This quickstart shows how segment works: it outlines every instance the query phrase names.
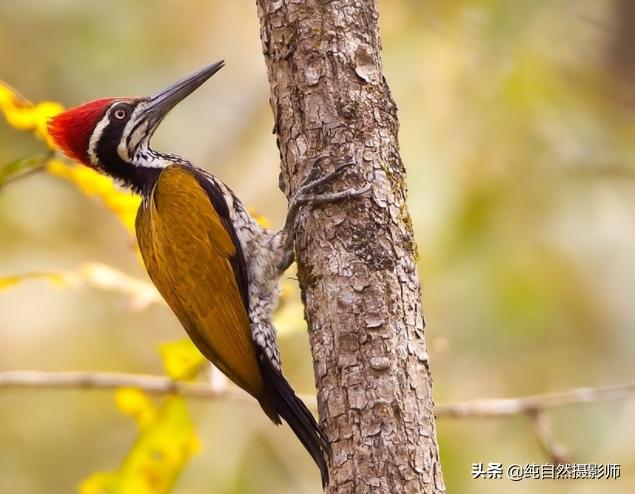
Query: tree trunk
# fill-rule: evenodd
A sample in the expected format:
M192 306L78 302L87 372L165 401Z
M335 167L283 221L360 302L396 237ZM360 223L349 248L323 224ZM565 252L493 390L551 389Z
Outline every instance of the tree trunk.
M257 0L263 48L271 87L271 101L281 158L280 186L290 198L319 156L330 157L321 166L328 170L352 158L358 164L327 188L332 191L359 187L371 181L373 187L367 196L302 210L297 223L296 256L317 381L320 417L333 447L330 493L440 493L445 491L438 456L428 363L416 263L416 246L405 202L405 172L398 150L396 108L382 73L376 4L374 0Z

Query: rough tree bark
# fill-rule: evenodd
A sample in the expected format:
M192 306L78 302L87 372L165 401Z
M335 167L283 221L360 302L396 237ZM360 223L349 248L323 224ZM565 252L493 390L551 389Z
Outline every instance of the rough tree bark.
M271 89L271 101L281 157L280 187L290 198L319 155L331 158L321 165L328 170L352 158L358 164L328 189L341 190L372 182L371 192L364 197L304 210L299 217L296 250L299 277L309 329L317 384L320 416L333 448L330 493L440 493L445 491L438 456L428 363L416 263L416 247L405 201L405 172L398 149L396 108L382 73L376 2L372 0L257 0L263 47Z

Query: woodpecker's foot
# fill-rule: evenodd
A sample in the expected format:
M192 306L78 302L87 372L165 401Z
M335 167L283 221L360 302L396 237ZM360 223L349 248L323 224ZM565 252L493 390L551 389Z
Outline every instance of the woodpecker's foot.
M362 187L357 189L346 190L338 192L315 194L304 194L296 195L293 200L297 207L304 205L308 205L312 206L322 204L335 202L346 199L358 197L368 192L371 188L371 184L369 183Z
M321 204L333 202L362 194L367 191L370 185L363 190L344 191L340 193L332 193L318 194L314 193L315 189L339 176L356 163L351 160L339 165L333 170L317 178L319 171L317 165L328 157L323 156L316 159L308 176L305 178L289 203L287 218L285 225L285 229L292 228L300 206L308 204Z
M361 188L328 193L310 193L314 188L326 182L334 177L351 165L347 163L326 174L326 175L318 179L313 180L300 187L290 202L284 228L289 234L289 238L293 239L293 234L295 222L300 207L304 205L312 206L322 204L330 203L361 196L371 189L370 182Z
M284 227L275 236L280 255L277 267L279 273L283 273L293 261L294 257L295 223L300 207L304 205L310 206L329 203L360 196L371 190L371 183L367 184L361 188L328 193L314 193L315 189L340 175L356 163L349 161L338 166L333 170L318 178L316 164L326 157L322 157L317 159L310 173L305 179L289 203L287 215Z
M361 195L370 189L370 183L360 189L349 190L340 192L318 194L314 193L315 189L325 184L344 173L348 169L357 164L353 161L348 161L339 165L333 170L316 179L318 172L317 164L327 158L325 157L319 157L314 162L311 171L300 186L291 200L289 205L285 227L293 227L300 206L308 204L322 204L341 200L354 197Z
M296 193L296 196L313 192L318 187L330 181L343 173L348 169L355 165L354 161L348 161L339 165L333 170L318 178L319 170L316 165L327 158L323 156L316 159L313 164L311 171L307 177L303 181Z

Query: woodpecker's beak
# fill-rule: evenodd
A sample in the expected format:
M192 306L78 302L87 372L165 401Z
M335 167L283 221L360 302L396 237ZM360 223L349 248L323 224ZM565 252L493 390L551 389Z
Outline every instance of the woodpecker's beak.
M181 101L193 92L224 66L224 61L221 60L177 82L160 92L150 98L146 106L143 110L143 117L149 121L152 127L156 127L167 114L172 109Z

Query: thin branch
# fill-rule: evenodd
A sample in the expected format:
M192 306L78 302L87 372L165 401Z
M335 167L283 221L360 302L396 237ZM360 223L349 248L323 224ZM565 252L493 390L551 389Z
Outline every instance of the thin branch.
M544 453L554 465L563 464L572 464L569 454L569 448L555 441L552 431L551 422L548 416L542 411L534 411L528 413L530 419L539 444Z
M0 189L1 189L9 185L29 177L35 174L37 174L45 170L45 162L39 165L21 173L16 174L3 180L0 184Z
M40 371L5 371L0 373L0 389L5 388L85 389L103 389L136 388L152 394L163 394L174 393L193 398L213 399L230 397L239 399L248 397L236 387L230 386L222 387L201 383L175 381L168 377L153 375L120 373L114 372L93 372L71 371L54 372Z
M45 154L23 158L1 166L0 177L0 190L4 187L45 170L47 161L51 159L56 154L50 150ZM11 173L21 169L25 169L17 173Z
M522 414L528 414L569 405L612 400L621 400L629 398L635 394L635 383L630 383L609 385L592 388L576 388L559 392L512 398L494 399L481 399L437 406L436 411L437 417L467 418L485 418L507 416Z
M71 371L59 372L37 371L0 371L0 388L91 389L115 389L125 387L136 388L152 394L161 394L174 393L191 398L206 399L227 398L243 400L250 400L246 393L231 384L225 386L200 383L176 381L164 376L107 372L93 372ZM549 409L572 405L613 400L624 400L635 396L635 383L627 383L589 388L577 388L560 392L505 399L481 399L449 404L441 404L436 407L436 417L441 418L490 418L526 414L531 416ZM301 394L300 398L312 408L316 408L315 396Z

